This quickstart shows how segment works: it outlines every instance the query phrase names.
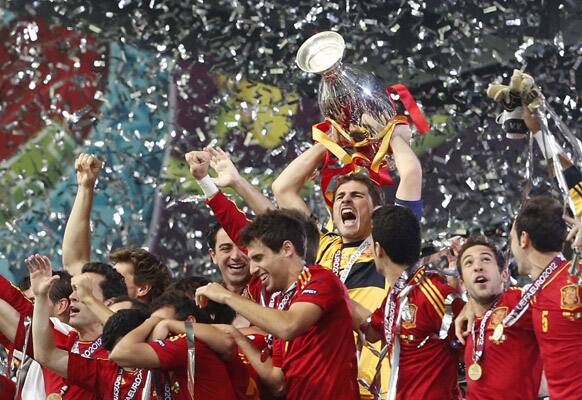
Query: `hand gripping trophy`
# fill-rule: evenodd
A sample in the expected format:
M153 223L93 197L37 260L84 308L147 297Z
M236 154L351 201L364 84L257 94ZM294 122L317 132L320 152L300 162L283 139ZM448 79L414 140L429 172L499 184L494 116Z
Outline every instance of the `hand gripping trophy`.
M316 34L304 42L297 53L296 63L304 72L321 74L318 96L319 109L326 120L313 126L312 133L314 140L323 144L328 150L322 171L322 188L328 205L331 205L331 195L326 190L335 176L357 172L362 168L367 169L372 179L379 185L393 183L387 168L386 156L389 152L390 140L397 124L408 124L407 118L396 113L394 104L389 94L396 91L420 133L428 132L429 126L410 93L404 85L398 83L384 90L374 76L342 62L345 46L344 38L336 32L328 31ZM338 162L344 165L338 167Z

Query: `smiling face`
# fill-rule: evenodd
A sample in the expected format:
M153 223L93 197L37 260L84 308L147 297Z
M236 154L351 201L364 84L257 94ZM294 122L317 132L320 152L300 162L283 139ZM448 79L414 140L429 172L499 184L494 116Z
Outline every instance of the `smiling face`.
M213 262L219 267L224 281L228 287L237 287L244 286L249 280L251 273L248 257L240 250L223 229L219 229L216 235L216 241L215 248L208 250Z
M345 243L348 243L363 240L371 234L371 219L374 206L367 186L361 182L355 181L348 181L337 188L335 193L333 205L333 219L335 224Z
M505 284L509 277L507 269L500 271L493 250L487 246L483 245L475 245L465 250L462 255L461 262L461 270L463 282L471 297L480 304L485 305L490 303L503 292Z
M252 270L257 270L263 286L267 291L273 292L286 290L288 286L288 270L284 262L283 248L277 253L274 252L260 241L255 240L249 244L248 249L251 266Z

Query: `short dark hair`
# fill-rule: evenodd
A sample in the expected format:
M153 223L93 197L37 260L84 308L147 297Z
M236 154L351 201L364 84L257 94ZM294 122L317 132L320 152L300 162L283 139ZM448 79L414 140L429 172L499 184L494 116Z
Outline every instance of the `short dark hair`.
M514 224L518 239L522 232L527 232L534 248L541 252L554 252L561 251L567 234L567 227L565 222L562 217L564 212L563 205L557 200L553 198L545 196L539 196L528 199L519 212Z
M19 289L23 292L27 291L31 286L30 276L28 275L25 276L21 278L17 285L18 289Z
M197 307L193 299L185 295L185 293L181 291L165 291L162 295L155 299L150 306L150 310L153 314L157 310L167 306L173 307L175 311L175 318L178 320L185 321L190 316L194 316L197 322L204 323L210 323L211 319L209 314Z
M367 187L374 206L379 206L383 205L385 201L384 194L379 185L368 176L362 173L354 173L352 174L339 176L336 180L335 188L333 192L333 199L335 202L335 194L340 186L348 182L355 181L361 183Z
M125 309L118 311L109 317L103 328L102 335L102 346L108 351L112 350L118 340L139 326L148 319L148 314L141 310L133 309Z
M64 271L53 271L53 276L58 275L61 279L56 280L49 290L49 298L53 304L55 304L62 299L69 301L69 297L73 291L71 284L71 276L68 272Z
M206 234L206 242L209 249L215 251L217 235L219 231L223 227L218 223L215 223L211 224Z
M241 241L246 246L257 239L274 252L280 252L284 242L288 239L293 245L298 255L303 258L305 256L306 236L304 225L301 221L282 210L270 210L258 216L249 224L244 227L241 233Z
M314 216L307 216L302 212L296 209L283 209L281 211L302 222L306 236L306 242L304 258L306 263L310 265L315 263L319 246L320 238L320 232Z
M109 300L117 297L126 295L128 294L127 289L123 276L110 265L108 264L97 262L90 262L83 265L81 273L89 273L89 272L98 274L104 277L104 280L101 282L100 287L102 291L104 300Z
M374 211L372 219L372 235L374 242L378 242L387 255L395 263L410 266L414 265L418 260L421 248L421 238L420 225L416 216L411 210L405 207L394 205L387 205L379 208Z
M108 255L112 263L126 262L132 264L134 268L134 279L136 284L141 285L150 285L151 287L149 294L151 299L161 295L171 282L171 275L169 270L166 265L153 254L145 249L127 247L117 249Z
M117 297L112 301L112 305L125 302L129 302L131 305L130 309L134 309L142 311L145 313L149 313L149 309L148 305L134 298L132 298L126 295Z
M459 251L456 262L456 265L459 276L462 280L462 257L465 251L472 247L481 245L486 247L490 249L494 254L499 271L502 272L506 267L506 263L505 258L503 254L500 249L496 246L488 239L485 236L479 235L469 237L465 242L464 242Z
M209 301L207 307L203 310L200 309L194 304L195 309L193 314L197 322L204 323L215 323L230 324L236 316L236 313L228 306L217 303L213 301ZM212 282L208 278L201 276L189 276L181 279L175 282L168 288L166 292L185 296L194 301L194 295L197 289Z

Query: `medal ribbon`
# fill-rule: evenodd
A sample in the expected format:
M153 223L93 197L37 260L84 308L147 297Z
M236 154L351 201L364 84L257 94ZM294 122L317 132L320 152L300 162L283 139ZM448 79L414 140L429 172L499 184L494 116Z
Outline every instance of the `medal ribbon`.
M333 271L340 279L344 283L349 275L353 266L358 258L365 250L365 249L369 247L372 242L371 236L368 236L359 246L355 252L351 255L345 268L340 275L340 271L341 257L342 247L335 252L333 262Z
M474 320L471 328L471 332L473 343L473 350L472 359L473 363L478 363L482 356L484 349L485 339L486 325L489 319L493 313L499 302L500 296L492 305L487 311L484 315L480 323L479 330L479 336L476 340L475 329L475 322Z
M286 310L288 304L291 300L296 292L297 286L297 280L282 294L281 300L276 308L281 311ZM266 338L267 348L270 356L273 346L273 335L269 333ZM275 303L274 302L273 298L276 296L271 296L271 303Z
M194 398L195 370L195 334L191 323L187 322L184 322L185 329L187 338L188 352L188 388L193 399Z
M531 285L524 291L518 303L510 313L502 320L501 324L505 327L509 327L516 323L529 307L530 301L537 293L555 270L567 260L560 254L553 259L551 263L547 266Z
M24 346L22 352L22 358L21 362L18 367L17 374L17 379L16 386L15 395L14 399L16 400L20 398L20 392L22 381L24 378L22 372L27 356L27 350L30 337L31 330L32 328L31 319L30 315L24 318L25 335L24 342Z
M126 395L125 400L132 400L137 393L138 389L142 382L142 374L143 370L139 369L137 374L130 388L130 389ZM123 372L125 371L121 368L119 368L118 374L114 382L113 391L113 400L119 400L120 391Z
M84 351L81 355L86 358L91 358L96 351L99 350L102 346L102 338L101 336L96 339L96 340L92 342L90 346L86 349ZM77 338L71 349L72 354L73 353L80 354L79 343L79 339Z

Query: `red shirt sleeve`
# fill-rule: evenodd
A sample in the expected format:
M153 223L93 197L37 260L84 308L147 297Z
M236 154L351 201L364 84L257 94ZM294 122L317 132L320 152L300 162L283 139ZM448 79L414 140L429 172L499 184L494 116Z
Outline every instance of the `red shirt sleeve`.
M320 267L316 269L309 269L303 272L298 280L302 281L302 276L306 282L300 289L293 303L302 302L306 302L315 304L325 311L339 303L343 298L345 288L334 274L328 270L324 270ZM347 296L347 291L345 294Z
M188 361L188 351L186 335L184 333L180 335L174 336L167 339L148 343L155 351L160 361L160 368L165 369L169 369L186 368Z
M210 199L206 200L207 205L211 208L215 216L222 227L237 246L246 253L246 248L243 248L240 242L240 233L245 226L250 222L246 217L246 215L238 208L234 202L227 198L225 194L220 191Z
M33 311L33 304L24 294L21 290L16 287L4 277L0 275L0 298L4 300L20 313L31 316Z

